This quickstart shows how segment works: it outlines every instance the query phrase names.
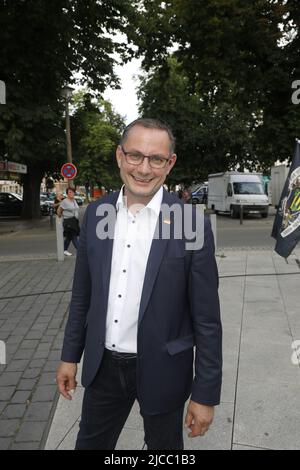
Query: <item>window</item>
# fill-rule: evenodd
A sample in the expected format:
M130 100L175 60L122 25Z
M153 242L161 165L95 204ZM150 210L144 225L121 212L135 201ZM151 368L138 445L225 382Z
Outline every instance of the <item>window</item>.
M249 194L264 195L265 193L264 188L262 183L256 182L238 182L240 183L235 182L233 185L234 193L242 195L243 194Z

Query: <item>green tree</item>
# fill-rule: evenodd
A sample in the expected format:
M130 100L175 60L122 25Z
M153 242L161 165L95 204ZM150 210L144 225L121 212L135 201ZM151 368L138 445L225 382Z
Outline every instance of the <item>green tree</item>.
M64 85L75 82L74 74L80 72L77 81L88 86L95 94L100 93L109 85L117 86L118 82L113 70L114 63L113 52L119 52L124 61L132 54L130 46L115 39L117 30L125 34L132 30L135 20L135 10L129 0L53 0L49 2L42 0L0 0L0 7L0 79L5 80L7 92L7 104L0 107L0 146L9 159L28 164L28 173L24 179L24 204L23 217L28 218L39 217L39 195L41 179L45 173L50 174L58 169L65 158L65 144L61 90Z
M109 189L117 189L120 185L119 171L116 162L115 155L116 147L119 143L121 134L125 126L123 118L113 110L111 103L102 99L92 100L90 94L80 90L74 97L74 113L72 116L72 124L74 139L74 160L78 168L78 177L75 183L103 186Z
M167 63L171 52L178 65L178 75L182 74L188 80L187 87L191 95L195 92L206 111L196 122L202 122L204 150L217 169L238 164L243 167L266 169L277 159L284 160L290 156L294 138L299 134L298 108L291 103L291 79L299 79L299 2L292 0L255 0L248 2L241 0L170 0L164 2L157 0L144 0L140 26L136 30L136 41L139 45L139 51L145 55L143 64L151 79L153 73L160 71L158 90L163 86L165 93L160 95L163 100L174 91L166 89L165 80L169 80ZM169 108L170 112L167 116L172 120L173 108Z
M220 103L215 100L214 96L208 93L201 94L191 91L189 79L175 58L170 58L166 64L142 78L138 94L140 101L140 111L142 115L156 117L167 121L171 126L175 135L178 158L177 162L169 178L170 184L181 182L188 184L195 180L207 179L209 172L223 171L238 164L248 167L254 164L248 160L251 152L252 133L251 129L255 128L256 117L247 113L242 114L238 108L233 106L232 99L229 103L224 100Z

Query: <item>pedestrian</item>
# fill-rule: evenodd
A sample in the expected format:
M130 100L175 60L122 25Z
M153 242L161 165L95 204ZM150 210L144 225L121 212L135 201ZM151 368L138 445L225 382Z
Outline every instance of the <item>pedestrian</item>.
M222 350L221 343L222 332L219 307L217 269L214 254L214 242L209 220L205 220L205 235L203 248L190 251L185 249L184 239L154 237L155 228L171 226L171 220L162 215L163 207L171 208L176 204L182 209L191 209L195 215L194 206L186 206L162 187L176 160L172 130L166 124L154 119L137 119L126 128L115 154L124 185L119 192L110 194L90 204L87 208L82 226L69 316L65 332L62 355L56 378L60 393L70 400L76 387L77 366L84 352L82 383L85 388L80 427L75 448L79 450L90 449L114 449L135 400L137 398L143 420L145 440L148 449L183 449L183 420L185 402L190 397L184 423L190 437L203 436L213 420L214 408L220 402ZM104 219L110 211L115 214L113 236L104 238L100 229L109 219ZM145 237L135 237L135 233L143 233ZM194 345L196 353L194 362Z
M62 192L57 192L54 200L53 209L54 207L55 214L57 214L58 207L59 207L61 203L64 198Z
M188 203L190 202L191 194L190 190L188 188L184 188L182 192L182 194L181 198L184 203Z
M78 245L78 239L80 231L79 224L79 207L75 199L74 200L75 191L73 188L69 187L66 192L67 196L60 204L57 210L58 217L63 217L64 251L64 256L73 256L68 250L71 241L77 251Z

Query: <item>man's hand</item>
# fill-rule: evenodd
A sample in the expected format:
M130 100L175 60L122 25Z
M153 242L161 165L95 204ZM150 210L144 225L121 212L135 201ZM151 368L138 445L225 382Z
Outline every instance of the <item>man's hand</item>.
M188 435L189 437L204 436L213 420L214 414L214 407L200 404L191 400L188 406L185 422L185 427L190 429L191 432Z
M76 389L77 384L76 380L77 368L77 363L72 363L62 362L58 368L56 375L56 380L58 387L60 393L68 400L72 400L72 396L69 392Z

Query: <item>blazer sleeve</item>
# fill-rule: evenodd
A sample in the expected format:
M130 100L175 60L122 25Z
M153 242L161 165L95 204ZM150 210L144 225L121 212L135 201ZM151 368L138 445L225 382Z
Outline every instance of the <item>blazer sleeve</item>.
M80 361L85 346L86 326L86 319L90 304L91 288L91 279L87 253L87 231L89 208L88 206L85 213L81 230L79 244L76 261L71 300L68 320L66 325L62 352L61 359L66 362L76 363Z
M205 217L204 226L204 243L201 249L193 252L191 264L189 284L189 290L191 310L195 339L196 348L195 361L195 375L192 390L191 400L206 405L215 405L219 404L220 400L222 377L222 331L218 291L218 274L215 256L214 240L209 219Z

